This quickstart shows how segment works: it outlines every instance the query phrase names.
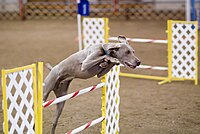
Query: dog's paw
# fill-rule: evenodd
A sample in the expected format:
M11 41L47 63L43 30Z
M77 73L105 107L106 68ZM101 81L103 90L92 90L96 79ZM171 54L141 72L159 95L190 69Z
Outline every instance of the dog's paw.
M105 61L107 62L110 61L110 57L105 57L104 60Z
M107 68L108 67L108 63L106 62L104 62L99 65L101 68Z
M110 58L110 61L113 63L119 64L120 62L118 59L114 58Z

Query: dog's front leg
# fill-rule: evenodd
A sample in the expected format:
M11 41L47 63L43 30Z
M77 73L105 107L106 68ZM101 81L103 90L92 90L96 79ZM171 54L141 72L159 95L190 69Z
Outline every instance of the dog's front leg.
M107 67L107 68L104 69L99 73L97 75L98 78L102 77L104 75L109 72L111 68L116 64L113 63L109 63Z
M114 58L108 55L107 54L104 60L104 62L100 63L99 67L100 66L102 68L107 68L110 62L114 64L119 65L120 63L120 61L116 58Z
M107 56L104 60L107 61L109 61L115 64L120 64L120 61L116 58L112 57L108 55Z
M92 67L101 62L107 57L106 55L100 56L100 53L99 52L95 52L91 54L82 62L81 71L84 71L91 68Z

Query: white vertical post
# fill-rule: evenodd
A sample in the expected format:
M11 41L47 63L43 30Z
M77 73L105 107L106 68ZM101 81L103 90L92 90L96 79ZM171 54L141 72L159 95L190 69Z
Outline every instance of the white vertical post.
M81 15L79 14L77 14L77 18L78 30L78 41L79 47L79 51L82 50L82 38L81 25Z
M186 17L186 21L190 21L191 19L191 4L190 0L185 0L185 7L186 9L185 10L186 14L185 12Z
M79 51L82 50L82 38L81 25L81 16L78 12L77 16L77 20L78 30L78 41ZM77 4L81 3L80 2L80 0L77 0Z

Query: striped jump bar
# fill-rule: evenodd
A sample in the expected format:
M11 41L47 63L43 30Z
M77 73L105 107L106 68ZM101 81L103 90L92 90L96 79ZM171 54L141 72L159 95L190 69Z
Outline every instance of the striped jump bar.
M166 44L168 43L168 40L162 40L148 39L134 38L127 38L128 41L134 42L147 43L153 43ZM110 37L109 40L112 41L118 41L118 37Z
M67 134L75 134L88 128L92 126L97 124L98 123L102 122L105 118L106 117L101 117L97 119L96 119L81 126L77 128L66 133Z
M106 83L102 83L92 86L89 87L78 91L73 93L71 93L67 95L57 98L53 100L48 101L44 103L43 102L43 107L47 107L52 105L55 104L62 102L67 100L78 96L92 91L99 88L103 87L105 84Z

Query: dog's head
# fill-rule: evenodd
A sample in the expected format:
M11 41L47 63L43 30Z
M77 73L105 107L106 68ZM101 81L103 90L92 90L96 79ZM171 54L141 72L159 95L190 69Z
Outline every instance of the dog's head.
M126 39L126 37L122 36L118 36L118 39L119 43L107 44L103 45L104 50L108 52L111 57L117 58L120 62L120 63L133 69L140 65L141 62L140 61L135 55L134 53L135 53L134 49L131 47Z

